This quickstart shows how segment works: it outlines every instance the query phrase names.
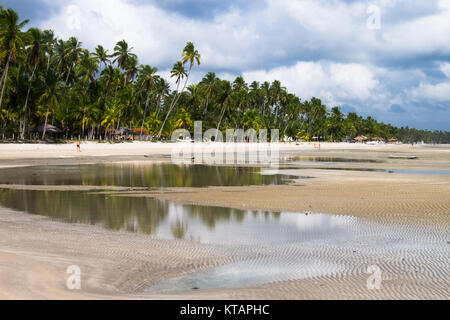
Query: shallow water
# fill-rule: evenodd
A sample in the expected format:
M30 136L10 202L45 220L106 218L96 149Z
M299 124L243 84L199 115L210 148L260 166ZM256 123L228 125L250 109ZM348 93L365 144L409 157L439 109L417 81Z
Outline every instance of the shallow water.
M194 165L182 165L167 163L134 163L126 162L122 163L88 165L52 166L35 166L31 167L0 169L0 184L46 185L73 185L139 187L159 188L164 187L192 187L225 186L271 185L286 184L291 177L280 175L260 175L261 168Z
M445 279L450 279L448 241L450 234L445 225L435 227L384 224L353 217L324 214L252 211L184 204L150 198L126 197L110 194L75 191L0 190L0 206L69 223L80 223L96 225L111 230L143 233L158 239L183 240L230 247L243 260L204 271L151 284L144 291L149 294L246 287L275 282L325 276L342 276L364 273L369 265L388 261L408 271L413 267L414 276L433 281L436 274ZM169 164L146 165L129 163L95 165L31 167L0 170L0 183L43 185L81 185L143 187L188 187L258 185L289 183L291 177L264 169L253 168L190 166ZM417 265L422 269L417 274Z
M133 198L87 192L3 190L0 194L0 205L12 209L45 216L64 222L93 224L112 230L144 233L158 239L176 239L230 247L238 255L246 259L204 271L151 284L144 290L147 294L184 292L194 290L207 290L246 287L275 282L325 276L349 275L364 272L369 265L383 261L395 261L400 265L410 266L408 261L424 266L424 277L438 273L450 278L448 246L447 239L449 232L444 226L428 227L400 226L378 223L354 217L325 214L250 211L185 204L148 198Z
M429 175L450 175L450 170L430 170L398 169L385 169L363 168L354 168L350 167L346 168L334 167L329 168L327 167L294 167L288 166L281 169L288 169L305 170L309 169L320 170L343 171L350 171L373 172L389 173L396 174L408 174Z
M297 157L288 157L284 159L283 160L284 163L299 163L308 162L331 163L383 163L387 161L373 159L351 158L326 157L321 156L315 157L301 157L295 156Z

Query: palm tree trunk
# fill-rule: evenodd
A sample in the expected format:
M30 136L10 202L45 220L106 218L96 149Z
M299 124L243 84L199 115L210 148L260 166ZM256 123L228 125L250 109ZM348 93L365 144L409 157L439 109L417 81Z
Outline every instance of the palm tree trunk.
M24 139L25 132L26 128L27 114L27 107L29 99L30 91L31 93L32 84L35 73L37 66L38 61L36 59L36 62L35 62L31 76L29 85L26 98L24 109L23 126L23 128L21 134L21 139Z
M66 87L69 79L69 78L72 67L71 65L69 68L69 70L67 76L65 80L65 85Z
M150 90L148 93L145 107L144 112L141 128L140 134L140 138L142 138L142 133L143 129L146 116L146 115L148 108L149 101L150 95Z
M3 84L0 99L0 110L1 110L4 93L6 86L7 81L7 77L9 69L10 60L12 55L12 51L10 51L5 67L2 78L3 80Z
M162 99L161 94L158 99L156 114L156 117L157 119L160 112L161 108L161 101Z
M174 104L178 103L179 98L180 100L181 95L184 91L186 88L190 75L192 67L192 64L189 70L188 75L187 75L185 83L182 90L181 91L178 95L174 103Z
M165 125L173 108L173 106L171 106L162 124L159 132L157 138L160 139Z
M45 139L46 129L47 124L48 120L49 109L49 105L48 105L46 113L45 121L43 131L42 140Z
M219 121L216 132L216 136L215 139L217 142L217 136L220 129L220 126L223 119L223 117L225 113L226 108L224 104L222 111Z
M210 96L208 95L206 99L205 107L204 110L203 114L205 115L206 114L209 103L209 100Z
M178 93L180 82L181 81L178 81L177 90L176 89L177 94L175 95L174 99L171 104L170 106L167 114L158 134L157 139L160 139L165 125L167 121L169 116L173 109L175 105L178 100Z

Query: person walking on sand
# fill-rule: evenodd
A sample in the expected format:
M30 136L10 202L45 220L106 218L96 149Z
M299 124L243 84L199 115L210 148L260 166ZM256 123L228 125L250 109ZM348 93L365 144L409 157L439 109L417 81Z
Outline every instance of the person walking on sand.
M76 142L77 152L81 152L81 150L80 141L78 141Z

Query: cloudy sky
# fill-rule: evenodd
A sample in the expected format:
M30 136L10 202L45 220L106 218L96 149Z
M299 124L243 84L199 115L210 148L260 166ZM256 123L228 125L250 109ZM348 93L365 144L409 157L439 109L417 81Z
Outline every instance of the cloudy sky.
M163 0L2 0L3 7L12 7L24 18L32 18L31 25L54 30L58 37L77 36L89 50L100 44L111 49L118 40L126 39L140 58L140 62L158 67L161 74L166 75L175 61L179 59L182 49L187 41L192 41L202 55L202 64L192 78L197 82L207 71L214 71L221 77L231 80L242 74L247 82L281 80L288 90L307 100L314 96L321 98L329 107L339 105L347 112L355 111L395 125L413 126L418 128L450 130L450 0L327 0Z

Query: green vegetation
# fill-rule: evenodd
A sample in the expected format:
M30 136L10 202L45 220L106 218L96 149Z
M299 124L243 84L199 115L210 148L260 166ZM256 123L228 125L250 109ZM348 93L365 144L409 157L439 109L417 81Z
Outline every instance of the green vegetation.
M152 136L157 139L170 137L175 129L184 128L192 131L194 121L204 121L203 127L224 130L228 128L281 129L280 135L307 140L319 139L330 141L339 141L363 135L369 138L395 139L406 142L450 143L450 132L430 131L394 127L388 124L380 123L371 117L363 118L355 113L343 114L338 106L329 110L317 97L305 102L288 92L279 81L247 84L242 77L237 77L234 82L220 79L211 71L199 83L188 86L191 71L201 63L201 55L190 41L183 50L180 61L175 63L170 76L175 82L176 89L172 91L168 81L157 74L157 68L147 65L140 65L136 56L125 40L118 42L111 52L99 45L93 53L86 50L78 40L72 37L66 41L55 38L52 31L33 28L25 31L28 20L21 21L13 9L0 9L0 137L26 139L48 137L47 123L63 130L63 137L81 137L91 139L108 139L113 131L123 127L133 129L137 137ZM35 129L42 124L44 129L37 134Z

